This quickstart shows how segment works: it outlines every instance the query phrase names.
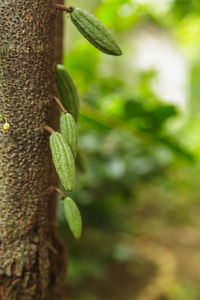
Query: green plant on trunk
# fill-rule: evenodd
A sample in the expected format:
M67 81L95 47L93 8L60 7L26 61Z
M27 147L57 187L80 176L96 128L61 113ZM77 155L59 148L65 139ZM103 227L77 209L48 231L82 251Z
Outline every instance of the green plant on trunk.
M75 160L78 149L78 131L76 125L79 112L79 97L74 82L68 73L62 65L57 65L56 72L56 87L61 103L57 98L56 101L64 113L60 118L60 127L61 133L55 133L52 129L47 126L45 128L51 133L50 140L50 145L53 161L61 182L67 193L68 192L72 192L75 186ZM122 54L121 50L105 27L94 17L84 10L78 8L66 7L62 5L56 5L57 8L70 14L72 21L83 36L87 38L96 48L108 54L117 56ZM71 230L75 237L78 238L81 236L81 230L82 226L76 226L75 224L80 222L80 213L75 213L78 209L75 204L70 206L70 217L67 217L66 208L68 206L64 204L65 210L65 214ZM66 199L70 199L70 203L74 203L71 198L65 198L65 204L66 204Z

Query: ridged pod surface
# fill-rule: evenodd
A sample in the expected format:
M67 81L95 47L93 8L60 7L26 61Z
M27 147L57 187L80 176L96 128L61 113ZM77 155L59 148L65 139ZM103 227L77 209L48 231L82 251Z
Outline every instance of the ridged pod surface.
M80 213L78 208L75 202L69 197L66 197L63 202L64 208L64 212L70 229L76 239L79 239L81 235L82 229L82 221Z
M70 147L75 160L76 156L78 148L78 131L76 123L72 115L68 113L64 114L60 117L60 129L61 133Z
M53 161L57 172L63 186L67 192L71 192L74 189L75 185L75 165L73 155L70 147L66 142L64 137L60 133L56 132L54 132L50 137L50 146L52 154Z
M73 8L71 13L70 14L71 20L73 23L77 28L82 35L92 44L98 49L104 53L117 56L122 55L122 52L120 48L109 32L105 27L98 19L91 15L86 11L82 9L78 8Z
M80 102L76 87L72 79L68 73L63 65L59 64L56 67L56 86L58 95L60 100L65 108L74 118L77 121L78 116L79 112L79 102Z

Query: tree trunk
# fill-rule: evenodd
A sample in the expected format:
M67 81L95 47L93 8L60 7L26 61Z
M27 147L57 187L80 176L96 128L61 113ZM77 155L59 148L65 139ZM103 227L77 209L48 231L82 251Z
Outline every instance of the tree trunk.
M62 59L63 41L63 12L61 11L57 13L59 14L58 15L56 19L56 26L55 43L55 60L57 64L61 64L62 63ZM64 4L64 0L57 0L56 3L59 4Z
M50 186L58 184L53 167L49 147L49 134L43 128L45 124L53 127L57 126L58 111L55 107L53 98L55 94L54 87L55 66L54 57L55 18L56 14L52 0L0 0L0 113L5 116L10 124L10 130L5 132L2 128L4 122L0 123L0 299L13 300L60 300L64 299L65 281L65 252L63 246L57 237L56 232L55 213L56 209L56 194L51 192Z

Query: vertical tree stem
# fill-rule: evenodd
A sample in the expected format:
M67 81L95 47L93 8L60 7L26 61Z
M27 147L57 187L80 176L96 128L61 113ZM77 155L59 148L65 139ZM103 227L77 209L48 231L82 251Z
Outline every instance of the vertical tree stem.
M54 128L56 114L53 100L55 96L54 85L55 75L54 46L55 24L55 12L54 1L50 0L0 0L0 7L0 113L7 117L11 126L10 131L5 133L0 129L0 261L0 299L11 300L35 300L46 299L51 300L64 299L64 289L65 267L63 247L55 233L55 208L52 214L52 207L56 206L55 195L49 196L48 189L54 183L55 175L51 175L53 170L49 146L49 135L42 129L46 123Z

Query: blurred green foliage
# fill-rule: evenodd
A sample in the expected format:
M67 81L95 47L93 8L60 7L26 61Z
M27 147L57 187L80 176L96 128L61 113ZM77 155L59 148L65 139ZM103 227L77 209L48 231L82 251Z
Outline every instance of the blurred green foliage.
M133 0L111 0L88 2L82 2L77 0L75 4L91 11L112 31L122 47L124 55L118 58L107 56L99 52L80 36L76 34L69 36L70 44L68 52L64 54L63 62L74 80L82 98L81 113L79 119L80 147L85 154L86 172L78 174L76 190L73 194L81 210L84 227L83 236L79 244L75 243L67 229L65 220L59 208L58 214L61 234L66 242L69 254L68 287L68 299L95 300L108 299L112 300L129 299L139 299L153 275L157 280L157 294L144 299L189 300L198 300L200 296L199 282L200 272L196 269L194 260L198 255L193 241L189 253L186 249L192 238L194 241L199 227L198 217L199 209L199 171L200 141L199 128L200 62L199 58L200 44L200 5L198 0L145 1ZM130 49L129 37L133 29L147 21L164 30L175 38L190 65L190 97L187 112L181 112L179 108L165 103L155 95L152 89L152 81L157 75L156 70L136 71L129 63L134 54ZM164 267L175 264L184 264L186 256L192 267L190 271L179 268L180 275L176 275L171 279L173 271L167 273L166 278L162 279L163 273L159 271L159 264L155 249L160 249ZM162 287L161 280L167 280L168 289ZM141 246L141 240L147 240L147 246ZM148 241L153 245L148 252Z

